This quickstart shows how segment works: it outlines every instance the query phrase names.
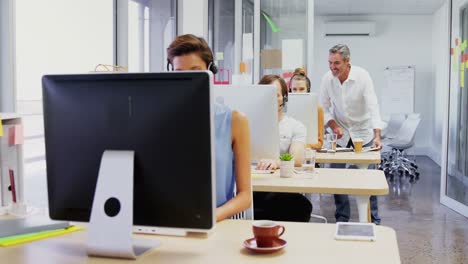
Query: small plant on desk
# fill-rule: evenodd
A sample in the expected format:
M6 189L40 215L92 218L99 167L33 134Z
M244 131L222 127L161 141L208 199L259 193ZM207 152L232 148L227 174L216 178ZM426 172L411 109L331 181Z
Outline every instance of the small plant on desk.
M283 153L285 154L280 155L279 160L280 158L280 177L284 177L288 178L293 176L294 170L294 156L288 153Z
M283 153L285 154L280 155L279 159L281 160L279 161L290 161L294 159L294 155L293 157L292 155L288 153Z

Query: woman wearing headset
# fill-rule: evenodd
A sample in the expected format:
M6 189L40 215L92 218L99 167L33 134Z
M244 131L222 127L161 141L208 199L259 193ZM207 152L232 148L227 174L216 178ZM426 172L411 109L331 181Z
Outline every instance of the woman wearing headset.
M284 113L286 107L288 95L288 89L284 80L279 75L266 75L260 80L259 84L274 84L277 88L278 113L280 144L280 154L289 153L294 156L296 167L300 167L302 163L306 137L306 127L300 122ZM265 170L268 169L278 169L280 164L279 160L262 160L257 164L257 169Z
M269 219L279 221L289 221L308 222L312 211L312 205L304 195L297 193L282 193L254 192L254 215L255 219ZM279 129L280 153L289 153L294 156L295 162L295 166L301 166L303 157L306 137L306 129L303 124L283 113L287 103L288 89L284 80L277 75L266 75L260 80L259 84L274 84L277 88L278 111ZM257 169L275 169L279 168L279 160L261 160L257 166Z
M291 79L289 90L289 92L294 93L310 93L311 86L310 81L305 72L303 68L296 68ZM324 114L323 109L319 104L318 109L318 143L314 144L306 144L306 148L307 147L314 149L321 149L323 145L324 131Z
M216 218L218 222L250 207L252 197L250 169L251 162L250 157L250 142L248 122L246 116L237 111L231 111L228 107L217 104L214 105L215 115L215 122L216 176L216 193L217 201ZM167 48L167 70L183 71L192 70L210 70L215 74L217 69L213 62L213 54L206 41L202 38L187 33L187 35L178 36ZM234 189L236 189L236 196L234 196Z

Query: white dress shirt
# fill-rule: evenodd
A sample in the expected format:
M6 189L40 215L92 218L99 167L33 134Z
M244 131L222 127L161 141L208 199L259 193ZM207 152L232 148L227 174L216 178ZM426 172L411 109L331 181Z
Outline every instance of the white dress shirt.
M331 71L327 72L322 79L320 95L320 99L324 112L324 123L327 124L329 120L335 120L343 129L343 137L336 142L342 146L346 146L350 138L363 138L364 144L369 143L374 137L373 129L384 129L384 124L381 120L379 107L372 80L368 72L362 68L352 65L348 77L342 84L338 78L333 76Z

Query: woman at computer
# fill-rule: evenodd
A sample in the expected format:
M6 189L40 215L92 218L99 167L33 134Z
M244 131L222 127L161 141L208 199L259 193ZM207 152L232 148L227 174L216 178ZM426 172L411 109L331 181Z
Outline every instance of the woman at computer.
M309 79L306 74L305 70L302 68L296 68L291 79L289 89L289 93L310 93L311 84ZM321 149L323 145L324 131L324 114L323 109L319 104L318 109L318 142L315 144L306 144L306 148L307 147L314 149Z
M289 221L308 222L312 211L312 205L304 195L297 193L283 193L253 192L254 202L254 215L255 219L269 219L279 221ZM301 166L304 151L306 136L306 128L303 124L284 113L287 102L288 92L288 88L284 80L279 75L266 75L260 80L259 84L274 84L277 88L278 112L279 130L280 154L289 153L294 156L295 162L295 166ZM256 169L278 169L280 164L279 160L263 159L258 164Z
M299 121L287 115L285 111L288 95L288 89L285 81L279 75L266 75L260 80L259 84L274 84L277 88L278 112L279 130L280 154L289 153L294 157L296 167L300 167L302 164L302 160L305 146L306 134L306 127ZM279 159L272 160L268 159L263 159L257 165L257 169L263 170L270 169L278 169L280 164Z
M216 220L220 221L238 213L250 207L252 198L250 169L250 142L248 121L245 115L237 111L232 111L227 107L216 103L214 107L215 113L215 133L216 171L216 195L217 199ZM167 49L167 69L176 71L191 70L209 70L215 74L217 71L213 58L213 54L206 41L201 38L188 34L179 36L171 43ZM234 188L237 194L234 197Z

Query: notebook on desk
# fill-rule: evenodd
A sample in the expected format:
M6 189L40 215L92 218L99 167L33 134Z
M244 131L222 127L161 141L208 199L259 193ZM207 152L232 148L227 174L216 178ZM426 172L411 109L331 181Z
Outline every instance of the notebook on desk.
M363 147L363 148L362 152L366 152L377 151L381 149L378 147Z
M69 222L54 221L45 216L32 216L27 218L5 219L0 220L0 237L3 237L37 232L65 228L69 227Z

